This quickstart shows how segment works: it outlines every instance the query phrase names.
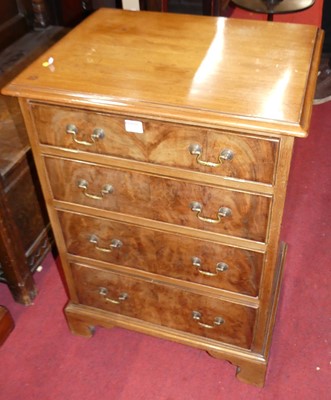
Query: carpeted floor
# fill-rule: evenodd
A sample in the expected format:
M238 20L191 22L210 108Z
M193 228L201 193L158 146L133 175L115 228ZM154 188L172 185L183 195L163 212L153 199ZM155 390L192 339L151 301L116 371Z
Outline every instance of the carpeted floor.
M98 328L92 340L70 335L62 312L66 299L55 261L50 254L44 264L43 271L35 275L39 292L33 306L25 307L14 303L5 284L0 286L0 303L10 309L17 326L0 350L0 400L93 400L97 399L124 400L234 400L238 399L253 400L261 399L272 400L326 400L331 398L331 319L330 286L331 224L331 102L314 108L311 135L306 139L297 140L290 178L282 239L288 242L289 247L266 384L264 390L238 382L234 376L235 367L224 361L214 359L202 351L167 341L116 328L109 330Z

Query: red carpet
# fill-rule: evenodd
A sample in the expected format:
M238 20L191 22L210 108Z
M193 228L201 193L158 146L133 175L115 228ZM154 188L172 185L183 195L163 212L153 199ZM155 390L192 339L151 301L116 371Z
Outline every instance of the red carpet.
M43 272L35 274L39 293L33 306L25 307L14 303L5 284L0 286L0 303L10 309L17 326L0 350L0 400L79 400L111 399L122 400L237 400L275 399L280 400L326 400L331 398L330 307L331 200L331 102L314 108L311 134L308 139L297 140L289 186L283 233L283 238L289 245L280 305L278 313L265 389L259 389L237 381L235 377L235 367L224 361L213 359L204 352L181 345L120 329L107 330L99 328L92 340L70 335L62 312L66 298L55 263L51 255L44 263Z

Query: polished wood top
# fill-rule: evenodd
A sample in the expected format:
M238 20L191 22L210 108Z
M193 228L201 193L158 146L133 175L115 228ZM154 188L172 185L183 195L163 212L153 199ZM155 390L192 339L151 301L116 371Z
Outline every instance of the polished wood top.
M235 129L252 129L270 133L277 132L300 136L306 136L309 123L321 48L322 35L320 30L312 26L199 16L106 9L100 9L77 27L29 67L5 89L3 93L40 100L57 101L139 115L219 126Z

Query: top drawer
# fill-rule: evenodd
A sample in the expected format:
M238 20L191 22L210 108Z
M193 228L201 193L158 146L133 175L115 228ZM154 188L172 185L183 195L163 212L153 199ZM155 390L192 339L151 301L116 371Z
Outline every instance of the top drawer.
M264 139L235 134L226 134L221 131L143 119L135 120L131 117L115 116L105 114L53 106L42 105L32 103L31 107L37 132L41 143L49 145L114 156L139 161L180 168L244 180L273 184L275 165L278 149L278 139Z

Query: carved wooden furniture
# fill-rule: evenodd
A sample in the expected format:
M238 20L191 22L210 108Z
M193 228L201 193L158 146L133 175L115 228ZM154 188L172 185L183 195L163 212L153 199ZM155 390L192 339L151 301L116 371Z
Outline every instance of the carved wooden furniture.
M3 307L5 306L0 306L0 346L3 344L8 337L11 332L14 328L14 322L10 313L7 308Z
M7 284L15 300L23 304L31 304L36 294L36 290L33 277L33 273L51 248L52 238L51 232L38 177L36 173L34 164L23 123L21 130L18 123L22 118L19 109L14 118L17 125L15 126L13 120L13 113L9 114L4 101L0 98L1 123L0 128L0 263L0 281Z
M54 20L53 16L48 11L55 11L51 4L55 0L1 0L0 5L0 51L1 51L22 37L27 33L31 31L33 27L38 29L45 28Z
M286 188L294 138L307 136L321 48L322 33L315 27L196 16L100 9L5 88L5 93L19 97L61 258L70 297L65 311L72 333L91 336L95 325L111 328L115 325L201 348L238 366L237 375L243 381L262 386L264 382L281 281L286 246L279 239Z
M0 281L7 284L15 300L23 304L31 304L36 294L36 289L33 277L34 272L50 249L53 242L50 226L38 178L36 173L29 142L18 103L16 99L11 99L0 96L0 251ZM11 0L1 1L0 9L1 13L0 24L1 37L0 42L1 55L0 60L0 88L4 85L64 34L63 28L52 26L34 32L30 26L46 27L45 6L43 1L23 2L15 2ZM22 9L24 3L28 8Z

